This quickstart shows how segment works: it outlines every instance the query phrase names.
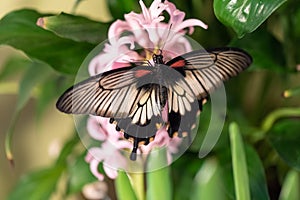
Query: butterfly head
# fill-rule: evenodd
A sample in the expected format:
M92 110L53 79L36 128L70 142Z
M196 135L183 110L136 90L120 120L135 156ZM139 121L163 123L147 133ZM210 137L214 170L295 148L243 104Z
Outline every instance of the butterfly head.
M163 51L159 50L159 54L153 54L152 59L153 57L153 62L156 64L163 64L164 63L163 60L162 52Z

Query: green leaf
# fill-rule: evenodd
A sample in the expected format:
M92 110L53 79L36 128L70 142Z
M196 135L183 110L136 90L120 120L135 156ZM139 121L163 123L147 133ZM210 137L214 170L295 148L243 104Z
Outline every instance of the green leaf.
M240 134L238 125L235 123L231 123L229 127L231 147L232 162L233 170L234 181L236 197L237 200L250 200L249 180L247 171L247 167L244 147L241 135Z
M226 134L216 134L226 130L226 126L228 126L225 122L223 125L224 119L223 114L227 113L226 112L226 102L222 96L222 90L216 90L211 96L209 101L203 105L203 110L199 117L198 128L197 133L193 142L189 148L189 150L199 153L200 158L207 155L211 151L215 151L220 148L224 147L228 147L228 139ZM214 124L214 126L210 125ZM213 123L210 122L213 121Z
M193 179L196 175L204 160L205 159L198 159L198 152L193 154L191 154L187 152L178 158L172 165L171 172L172 182L177 184L174 185L173 194L174 200L189 199L191 195L193 187L192 189L191 185L195 184ZM185 163L189 163L188 165Z
M37 96L38 102L37 100L36 118L38 122L41 118L42 120L42 115L46 109L49 104L53 102L54 99L56 99L57 95L60 94L57 90L59 89L57 86L57 78L53 76L49 76L47 80L38 87ZM54 103L53 104L54 106Z
M299 200L300 198L300 190L299 192L300 184L300 179L299 172L292 170L290 170L286 176L283 183L279 198L279 200Z
M65 77L57 76L57 74L50 74L37 88L37 92L35 93L36 99L38 99L37 103L36 116L37 121L41 119L42 119L42 115L46 109L49 104L53 107L55 107L55 102L53 101L57 101L58 97L64 92L66 87L67 88L71 86L74 82L73 78L69 77Z
M32 61L23 58L17 57L10 57L12 58L8 58L8 60L3 64L2 69L0 73L0 81L2 81L11 76L13 76L17 75L21 73L26 69L29 67L32 62Z
M57 184L62 174L65 170L67 166L67 162L71 160L67 158L73 152L74 148L80 140L76 133L73 137L66 142L56 162L52 167L33 172L21 178L17 185L11 193L9 197L10 200L19 199L24 199L26 196L26 199L38 200L43 199L50 199L51 195L55 192Z
M257 153L252 147L247 145L245 149L246 156L247 160L247 166L249 179L250 189L252 199L256 199L258 200L263 199L265 200L270 199L269 196L268 192L266 179L264 169L264 167Z
M65 38L71 39L80 42L88 42L94 44L98 44L107 39L107 33L109 25L108 23L103 23L94 21L84 17L71 15L66 13L62 13L55 16L44 17L38 20L42 25L42 27L53 32L59 36Z
M76 135L76 132L75 132L72 138L69 139L64 145L63 149L62 149L58 158L56 162L56 165L61 165L66 166L68 156L71 154L76 145L80 142L80 139L77 133Z
M294 14L291 20L292 20L292 22L294 26L295 27L292 27L293 34L294 36L298 36L299 38L300 34L300 27L298 26L297 26L300 22L300 10L298 5L297 10L295 10L295 14L293 13ZM290 8L294 5L293 4L289 4L292 5L288 8Z
M13 11L0 20L0 44L4 44L9 45L24 52L30 57L45 62L58 71L71 74L75 74L86 56L94 47L94 45L83 42L76 42L72 40L64 38L61 38L52 32L43 29L35 24L39 18L44 16L36 11L24 9L24 10Z
M89 165L84 159L86 153L85 153L76 158L76 162L69 166L69 174L68 172L69 177L67 193L68 194L76 193L81 191L83 186L89 183L91 183L97 181L97 178L92 174L90 170Z
M17 110L21 110L28 101L31 96L32 91L34 88L36 86L43 81L48 77L52 70L48 66L43 63L36 62L32 62L31 65L20 82L18 98L18 100L16 108Z
M252 147L246 144L245 153L246 157L247 171L249 179L249 185L250 189L251 199L258 199L256 200L265 199L269 199L266 180L263 166L261 161L258 155ZM218 161L220 168L223 185L219 188L223 188L225 193L227 197L226 199L235 199L234 187L233 172L232 165L231 152L228 149L217 152Z
M287 0L271 0L273 1L265 0L243 0L239 1L233 0L214 0L214 10L215 14L220 21L225 25L232 27L239 37L241 37L248 33L252 32L260 26L277 8L283 4Z
M130 180L129 179L126 173L122 171L119 171L118 174L118 176L115 181L116 193L117 196L119 200L137 200L137 198L133 189L131 186Z
M39 83L44 80L44 78L48 76L50 68L46 65L44 63L36 62L30 62L32 63L27 63L30 65L24 76L20 82L19 88L18 97L16 108L13 114L13 116L6 134L5 143L5 147L6 155L7 159L13 162L13 155L11 151L11 144L12 138L14 131L14 129L20 113L23 108L31 97L34 87Z
M23 75L25 70L28 70L32 63L32 61L23 58L17 57L11 57L5 62L0 73L0 93L3 94L17 94L19 89L19 82L18 84L14 79L20 75ZM12 78L11 82L10 78Z
M234 185L233 174L232 165L231 152L229 148L223 148L225 149L221 149L217 152L216 153L216 157L218 158L218 162L220 166L220 169L223 183L221 187L225 192L227 198L225 199L237 199L235 198Z
M167 158L166 149L162 149L158 151L152 151L148 159L148 165L149 169L158 168L154 166L166 166L166 167L161 168L154 171L149 172L146 174L147 188L147 200L154 200L158 197L161 199L167 200L171 200L172 198L172 187L170 175L170 168L165 165L161 163L167 163Z
M271 129L268 134L268 136L273 146L279 155L287 164L296 169L300 170L300 147L299 149L300 141L300 126L299 119L282 119L276 123L275 124Z
M220 171L220 167L216 160L214 159L207 159L203 164L198 172L192 185L194 190L191 192L190 197L191 200L196 199L217 199L219 200L226 199L225 191L223 190L218 190L218 192L216 192L216 188L221 188L222 181L222 177Z
M249 69L250 70L265 69L276 72L286 72L289 70L284 66L286 66L285 53L284 53L282 45L270 33L263 29L259 29L253 33L247 35L241 39L235 39L231 41L230 45L233 46L239 47L247 51L251 55L253 59L253 63Z
M60 167L52 167L54 168L49 168L34 172L24 176L20 180L8 198L10 200L15 200L24 199L24 198L33 200L50 199L51 195L55 192L57 183L60 177L62 172L62 168Z
M139 10L137 9L138 7L140 12L141 10L139 6L139 5L136 0L108 0L106 1L112 16L113 16L114 19L124 19L124 14L128 13L134 10Z

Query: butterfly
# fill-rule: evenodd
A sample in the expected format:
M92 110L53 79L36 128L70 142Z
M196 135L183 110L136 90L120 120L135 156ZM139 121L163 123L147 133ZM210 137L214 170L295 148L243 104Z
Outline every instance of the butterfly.
M167 62L164 62L162 52L153 55L153 65L149 62L146 64L129 63L127 67L112 70L96 75L76 84L67 90L58 100L56 106L60 111L70 114L89 114L103 117L110 118L110 123L116 124L116 130L122 132L125 138L133 142L133 148L130 157L131 160L136 160L137 152L138 147L143 144L147 145L153 140L158 129L165 127L170 137L177 136L181 137L189 134L191 130L195 125L196 117L202 110L202 105L211 92L228 79L237 75L252 64L252 59L250 55L241 49L230 47L224 47L206 50L196 50L176 57Z

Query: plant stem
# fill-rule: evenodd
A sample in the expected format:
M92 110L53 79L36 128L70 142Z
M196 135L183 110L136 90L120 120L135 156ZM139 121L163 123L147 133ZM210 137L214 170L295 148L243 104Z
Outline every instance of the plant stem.
M139 200L145 200L145 196L144 179L144 173L127 173L127 174L130 179L131 184L134 191L135 191L136 195Z
M278 109L270 113L265 119L262 124L262 129L265 133L270 130L270 129L274 123L274 122L280 118L285 117L300 117L300 108L280 108L282 109Z

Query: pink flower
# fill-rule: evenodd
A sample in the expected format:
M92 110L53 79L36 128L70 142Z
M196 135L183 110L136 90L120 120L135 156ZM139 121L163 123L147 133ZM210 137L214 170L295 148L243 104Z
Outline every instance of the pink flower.
M163 3L159 0L154 0L149 9L144 5L143 1L139 1L143 12L139 14L132 12L125 15L125 21L119 20L115 21L110 27L108 33L108 43L106 43L103 51L90 62L89 69L90 74L93 75L106 71L124 66L124 65L134 61L149 60L152 58L152 52L147 51L147 49L161 49L165 44L163 54L165 59L169 59L192 50L190 43L184 36L188 32L184 29L189 28L189 34L193 34L193 26L199 26L205 29L208 27L203 22L197 19L192 19L184 20L185 13L177 9L174 4L167 1ZM164 17L160 15L165 11L170 15L170 19L168 23L164 22ZM138 48L136 44L145 49L144 55L136 53L135 48ZM123 36L121 35L126 32L131 33L129 36Z
M154 141L153 141L147 145L142 145L140 148L141 152L144 154L149 154L151 151L152 150L157 147L167 147L167 152L166 150L167 156L167 163L170 164L171 164L172 160L172 154L176 154L178 152L178 148L177 148L181 143L182 139L178 137L170 138L165 128L162 128L156 132L156 135Z
M142 0L139 1L143 13L137 13L131 12L124 15L125 21L118 20L111 24L108 33L108 41L104 46L103 51L98 55L92 59L89 65L89 71L90 75L95 75L110 70L126 66L131 62L140 61L148 61L152 62L152 55L161 48L163 56L167 60L192 50L190 43L184 36L186 34L192 34L194 30L194 26L199 26L205 29L208 27L203 22L197 19L192 19L184 20L185 13L177 9L175 5L168 1L154 0L149 8L146 7ZM100 117L94 117L90 116L87 126L88 131L94 139L102 142L100 147L94 147L90 149L86 159L90 164L91 170L96 177L103 180L103 174L98 172L98 165L103 162L105 173L111 178L116 178L118 169L126 169L127 165L127 160L121 152L124 151L130 151L133 144L123 139L122 134L116 131L114 125L109 124L108 119ZM156 134L154 141L146 146L140 146L137 153L149 154L153 148L165 146L167 149L168 164L172 162L172 154L177 153L178 146L181 142L181 138L170 138L164 126ZM170 21L166 21L161 13L167 13L170 17ZM163 114L163 118L167 118L167 105Z
M91 164L90 165L91 172L100 180L104 178L102 174L98 172L98 165L102 162L104 163L103 167L108 177L112 178L116 178L117 174L117 169L126 169L126 164L127 160L121 153L118 149L132 149L132 144L128 141L123 139L122 133L115 131L115 126L109 123L109 119L107 118L98 117L94 116L90 116L87 122L87 128L90 135L94 140L102 141L101 147L93 147L89 149L89 152L86 157L86 161Z

